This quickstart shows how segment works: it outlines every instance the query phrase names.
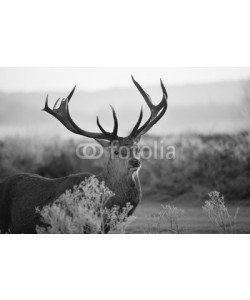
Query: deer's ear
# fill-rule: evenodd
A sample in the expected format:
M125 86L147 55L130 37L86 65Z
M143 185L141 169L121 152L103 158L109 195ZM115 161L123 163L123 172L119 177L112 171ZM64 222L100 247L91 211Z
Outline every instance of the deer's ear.
M99 139L95 139L103 148L107 150L108 147L110 147L110 141L101 140Z

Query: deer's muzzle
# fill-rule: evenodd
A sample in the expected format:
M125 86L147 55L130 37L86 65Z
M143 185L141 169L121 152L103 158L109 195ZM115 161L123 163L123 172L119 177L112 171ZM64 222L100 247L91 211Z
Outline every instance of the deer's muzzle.
M129 168L139 168L141 164L140 160L136 159L131 159L129 162Z

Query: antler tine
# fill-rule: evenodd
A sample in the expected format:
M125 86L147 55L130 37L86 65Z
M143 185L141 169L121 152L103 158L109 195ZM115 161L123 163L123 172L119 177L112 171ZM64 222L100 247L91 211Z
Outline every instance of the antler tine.
M167 103L168 95L165 87L163 83L162 79L160 79L160 83L163 94L163 97L160 103L157 105L156 106L160 108L161 106L161 108L168 105Z
M168 107L167 103L166 106L165 104L161 110L160 114L159 114L154 118L152 118L152 114L150 117L143 127L138 130L138 135L140 135L140 136L144 134L152 128L162 117L165 113L167 109L167 105ZM164 97L165 99L165 96Z
M99 121L99 117L97 115L97 124L99 128L103 133L103 134L108 135L110 134L106 131L105 130L101 125Z
M168 95L165 87L163 83L162 79L160 79L160 82L163 93L166 97L168 100Z
M161 101L158 105L154 105L152 102L150 97L134 79L132 75L132 79L134 83L138 89L145 100L151 112L150 116L146 122L141 128L137 129L137 131L135 134L136 136L140 136L144 134L154 125L160 120L165 113L167 109L167 101L168 95L165 87L161 79L160 80L161 88L163 93L163 97Z
M111 107L114 121L114 125L112 135L114 139L117 138L118 126L118 121L117 116L115 110L111 104L110 107Z
M141 107L140 114L138 120L131 133L130 132L130 137L135 137L136 135L136 133L141 123L143 116L143 107Z
M53 109L55 109L57 105L60 100L60 98L58 98L55 103L53 107ZM64 99L63 98L63 100L64 100Z
M46 111L48 107L48 96L47 94L45 101L45 105L43 109L42 110L42 111Z
M152 108L153 106L152 101L150 97L143 89L139 84L134 78L131 74L131 76L132 80L135 85L143 97L149 107Z
M73 126L67 121L65 107L66 102L64 101L62 101L58 109L55 108L55 107L60 99L61 98L57 99L57 100L53 107L53 109L50 108L48 104L48 94L46 97L45 103L45 107L41 110L50 114L60 121L67 129L76 134L79 134Z
M145 129L146 131L144 132L148 131L146 129L149 124L153 118L152 113L151 113L150 117L148 119L137 131L135 135L137 136L145 134L143 133Z
M76 84L70 93L67 98L68 100L69 103L75 91L76 88Z

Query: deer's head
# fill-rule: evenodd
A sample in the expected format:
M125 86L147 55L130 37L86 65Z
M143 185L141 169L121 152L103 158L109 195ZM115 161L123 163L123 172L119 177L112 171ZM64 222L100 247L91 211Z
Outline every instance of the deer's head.
M162 117L165 113L167 109L167 100L168 96L162 81L160 81L163 94L161 102L157 105L153 104L150 97L134 79L132 75L133 82L143 97L151 112L150 116L146 122L141 126L141 122L143 117L143 110L141 109L138 120L131 132L127 137L118 137L118 122L116 113L113 107L111 106L114 122L113 132L107 132L101 125L97 116L97 124L101 132L99 133L86 131L78 127L72 119L69 112L68 106L75 90L75 86L66 99L62 99L58 108L56 107L61 98L59 98L56 102L53 109L49 108L48 103L48 96L47 96L44 109L43 110L49 113L61 122L67 129L76 134L95 139L98 142L109 152L109 166L118 173L122 174L129 173L133 173L140 169L140 157L138 144L142 135L149 131Z

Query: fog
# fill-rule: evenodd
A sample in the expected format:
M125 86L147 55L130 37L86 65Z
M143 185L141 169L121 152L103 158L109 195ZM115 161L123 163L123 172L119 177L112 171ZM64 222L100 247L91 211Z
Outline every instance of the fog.
M159 82L159 78L162 78L165 83L169 85L176 85L218 82L221 81L232 81L243 80L250 77L250 68L229 68L231 67L217 68L213 67L207 68L140 68L133 67L119 68L65 68L0 68L0 90L7 92L18 92L22 91L26 92L35 91L66 91L76 84L79 90L90 91L96 91L105 89L120 88L130 88L131 84L130 75L132 74L144 87L153 86Z
M0 135L16 134L52 136L59 135L66 137L73 136L55 118L40 110L44 107L45 97L49 93L49 102L51 107L58 97L65 98L76 83L77 88L70 104L70 111L73 118L79 126L87 130L98 131L96 120L97 114L105 128L110 129L113 122L109 104L113 105L116 109L119 121L119 135L126 135L134 125L139 115L140 108L143 104L146 120L149 111L142 97L132 82L129 74L133 73L136 79L151 97L156 105L162 98L159 77L163 79L169 95L169 105L168 112L160 122L152 128L151 133L159 135L191 131L197 131L207 133L240 131L245 126L247 121L242 114L243 108L242 103L245 80L250 76L250 68L131 68L0 68Z

